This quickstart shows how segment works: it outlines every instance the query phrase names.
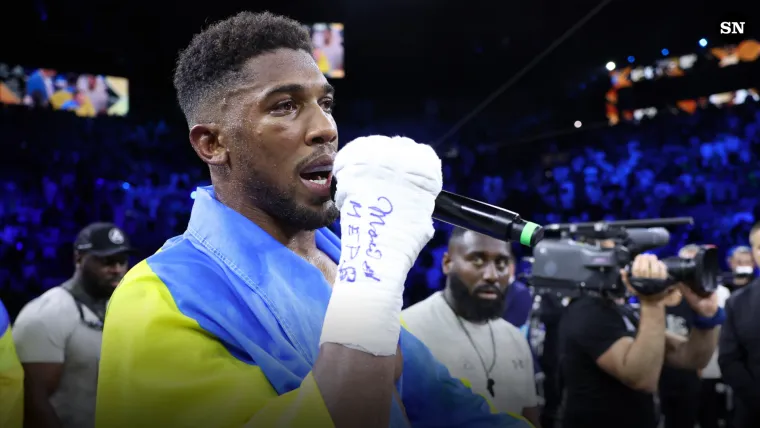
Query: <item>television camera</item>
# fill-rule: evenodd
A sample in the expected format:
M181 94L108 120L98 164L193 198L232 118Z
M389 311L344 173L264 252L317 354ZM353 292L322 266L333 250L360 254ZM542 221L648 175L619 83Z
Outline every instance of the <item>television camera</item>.
M614 221L548 225L544 227L545 238L534 246L529 275L525 277L538 294L551 293L567 297L577 297L584 294L592 293L624 296L626 289L620 274L621 269L629 270L635 256L649 250L666 246L670 240L669 227L693 224L693 217ZM707 296L717 289L720 274L717 250L711 246L701 246L695 258L670 257L661 259L667 267L668 277L665 281L629 277L632 286L640 295L654 295L679 282L686 284L698 295Z

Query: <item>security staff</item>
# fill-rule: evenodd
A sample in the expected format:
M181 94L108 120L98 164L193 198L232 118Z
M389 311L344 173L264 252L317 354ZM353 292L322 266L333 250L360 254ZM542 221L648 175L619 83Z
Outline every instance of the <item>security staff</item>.
M726 303L727 318L721 334L719 352L719 364L724 381L734 390L734 428L757 428L760 424L760 336L758 327L760 323L758 312L760 308L760 280L756 279L733 294ZM752 253L755 263L760 262L760 223L756 223L750 231L750 242L752 246Z
M14 338L19 357L25 371L26 425L37 427L85 428L94 426L96 389L106 304L127 270L128 256L132 251L128 239L122 230L110 223L92 223L80 232L74 245L75 274L61 286L52 288L26 305L19 314L14 325Z

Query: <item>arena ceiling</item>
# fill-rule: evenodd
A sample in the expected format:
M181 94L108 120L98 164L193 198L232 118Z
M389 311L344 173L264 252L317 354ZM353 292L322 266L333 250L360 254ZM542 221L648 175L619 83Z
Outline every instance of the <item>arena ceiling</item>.
M464 0L353 0L276 2L269 0L200 2L149 0L106 2L94 0L33 0L4 4L0 61L20 63L30 66L46 65L62 70L125 75L131 79L132 105L141 110L162 109L172 99L171 72L176 54L203 25L242 10L266 10L286 14L305 22L345 22L346 80L337 83L342 97L388 99L400 103L426 96L461 98L468 101L481 99L511 77L603 0ZM591 73L604 73L603 66L609 60L623 61L630 54L642 60L657 58L662 47L681 54L696 48L700 36L718 42L718 22L725 20L750 20L746 1L734 0L614 0L509 90L493 105L514 106L528 98L540 104L551 104L564 96L568 87L585 82Z

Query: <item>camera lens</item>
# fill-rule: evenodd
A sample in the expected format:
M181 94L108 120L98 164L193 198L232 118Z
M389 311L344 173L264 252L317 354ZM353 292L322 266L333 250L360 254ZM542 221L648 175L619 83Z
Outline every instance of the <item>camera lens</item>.
M694 258L671 257L663 260L668 270L668 275L677 282L681 282L685 284L697 294L703 297L708 296L716 290L720 273L718 256L716 248L711 246L700 247Z

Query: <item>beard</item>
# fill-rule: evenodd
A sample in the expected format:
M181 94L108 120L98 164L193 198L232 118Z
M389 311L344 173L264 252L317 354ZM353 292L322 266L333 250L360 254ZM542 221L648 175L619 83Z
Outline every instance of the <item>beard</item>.
M460 316L466 320L478 323L500 318L505 310L506 304L505 293L497 287L492 285L479 285L471 292L465 283L454 273L450 273L448 279L448 286L451 291L451 295L453 299L454 311ZM487 292L497 293L497 298L492 300L483 299L477 296L477 292Z
M284 189L280 188L272 182L259 174L256 170L252 168L252 172L246 182L246 194L254 200L255 204L272 217L282 221L286 225L295 229L311 231L328 226L336 221L339 216L339 211L334 202L329 198L316 198L310 201L311 206L299 204L296 200L297 187L298 183L294 182ZM319 206L319 208L312 207Z
M82 268L82 279L81 284L87 294L96 299L109 299L112 295L115 289L111 284L111 278L105 278L92 271L87 267Z

